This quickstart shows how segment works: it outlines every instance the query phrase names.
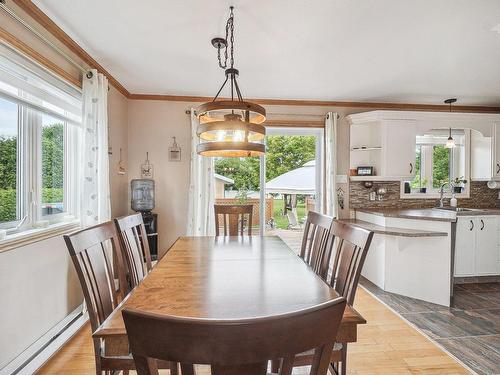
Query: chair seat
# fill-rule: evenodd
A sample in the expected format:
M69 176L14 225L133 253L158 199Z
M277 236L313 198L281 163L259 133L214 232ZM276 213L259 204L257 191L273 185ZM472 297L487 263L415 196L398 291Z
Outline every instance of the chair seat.
M101 370L135 370L135 363L132 354L124 356L104 356L100 358L101 364ZM157 360L157 365L159 369L171 369L172 365L172 362L161 360Z
M294 366L304 366L311 365L314 355L314 349L296 355L294 361ZM335 343L331 356L330 361L332 363L341 361L341 352L344 346L340 343Z

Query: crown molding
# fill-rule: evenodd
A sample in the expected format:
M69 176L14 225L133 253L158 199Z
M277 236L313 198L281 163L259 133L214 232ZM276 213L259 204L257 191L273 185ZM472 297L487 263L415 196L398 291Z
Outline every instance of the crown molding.
M368 102L338 101L307 100L293 99L262 99L257 98L244 100L263 105L305 106L319 106L334 107L357 108L383 110L427 111L440 112L449 112L449 105L444 105L422 104L400 103ZM171 95L149 94L136 94L132 93L128 98L132 100L146 100L169 101L192 102L205 102L212 101L213 97L199 96L183 96ZM484 106L462 105L454 105L453 112L493 113L500 113L500 106ZM219 100L231 100L226 97Z
M126 97L130 96L129 91L103 67L94 59L67 34L53 21L30 0L13 0L14 3L38 23L90 67L99 71L105 75L113 86Z

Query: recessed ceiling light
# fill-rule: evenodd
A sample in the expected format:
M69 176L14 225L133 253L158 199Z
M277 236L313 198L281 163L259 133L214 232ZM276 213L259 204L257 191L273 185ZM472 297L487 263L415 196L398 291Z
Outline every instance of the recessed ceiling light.
M498 25L492 27L491 30L491 31L496 32L500 34L500 24L496 24Z

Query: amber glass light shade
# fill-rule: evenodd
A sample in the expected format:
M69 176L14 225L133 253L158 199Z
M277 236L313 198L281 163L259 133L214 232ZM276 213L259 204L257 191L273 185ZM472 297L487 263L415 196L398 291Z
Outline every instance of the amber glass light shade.
M248 157L259 156L265 153L265 145L259 142L264 139L266 132L265 128L262 124L265 120L265 109L253 103L241 101L216 101L203 104L197 109L197 115L200 122L197 130L197 134L202 142L198 145L197 150L198 154L210 157Z

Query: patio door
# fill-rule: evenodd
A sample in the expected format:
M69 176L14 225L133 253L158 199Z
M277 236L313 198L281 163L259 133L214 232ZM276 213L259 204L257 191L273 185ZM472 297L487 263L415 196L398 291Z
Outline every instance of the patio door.
M260 197L259 228L261 234L274 234L286 236L290 238L301 237L304 220L308 210L321 211L323 178L323 158L324 132L323 128L302 128L268 127L266 137L267 153L260 158Z

